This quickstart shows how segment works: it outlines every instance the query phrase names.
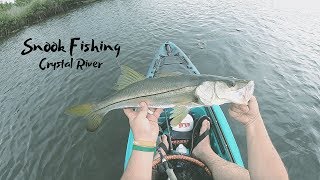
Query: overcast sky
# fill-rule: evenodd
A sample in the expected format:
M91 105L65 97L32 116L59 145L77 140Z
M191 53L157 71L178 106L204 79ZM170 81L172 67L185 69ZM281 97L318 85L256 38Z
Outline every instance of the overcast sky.
M14 2L14 0L0 0L0 3L9 2Z

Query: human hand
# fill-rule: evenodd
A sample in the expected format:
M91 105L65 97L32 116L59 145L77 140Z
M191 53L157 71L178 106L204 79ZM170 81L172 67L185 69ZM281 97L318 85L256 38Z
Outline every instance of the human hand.
M257 120L258 119L262 119L260 114L259 109L258 103L255 97L256 96L252 96L249 101L248 104L249 105L232 104L229 109L229 113L231 117L240 122L244 125L247 126L251 124Z
M135 140L139 140L156 142L158 136L159 128L158 123L158 119L162 111L162 109L154 109L156 110L152 114L148 114L148 108L146 103L141 101L140 105L141 107L139 111L137 112L130 108L125 108L124 111L129 120L129 123L133 133Z

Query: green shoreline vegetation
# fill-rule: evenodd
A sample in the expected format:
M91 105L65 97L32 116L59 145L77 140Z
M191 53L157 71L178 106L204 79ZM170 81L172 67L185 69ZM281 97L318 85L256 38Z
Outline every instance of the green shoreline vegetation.
M14 33L26 26L42 21L50 17L67 11L95 1L98 0L17 0L13 3L0 3L0 38Z

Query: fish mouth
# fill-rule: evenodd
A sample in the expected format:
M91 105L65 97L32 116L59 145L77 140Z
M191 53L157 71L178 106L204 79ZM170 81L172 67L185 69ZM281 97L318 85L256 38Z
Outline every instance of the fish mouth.
M224 89L220 88L220 90L218 90L216 85L215 88L216 96L221 99L224 99L226 103L227 102L231 102L233 103L247 105L248 103L248 102L252 96L254 91L254 81L247 81L245 82L241 82L234 88L238 88L239 89L234 89L228 88Z
M243 99L246 104L247 104L249 100L250 100L253 95L254 89L254 81L249 81L247 85L241 89L243 93Z
M248 103L248 102L252 96L254 91L254 83L253 81L249 81L245 86L241 88L236 91L234 91L234 94L233 94L231 102L238 104L240 104L247 105Z

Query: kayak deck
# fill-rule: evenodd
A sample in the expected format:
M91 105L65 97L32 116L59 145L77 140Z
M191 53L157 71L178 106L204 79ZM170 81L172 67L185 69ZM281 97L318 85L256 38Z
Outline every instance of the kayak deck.
M203 116L207 116L211 118L212 124L210 134L210 141L211 147L215 153L226 160L233 162L243 167L244 167L240 152L229 125L220 106L212 106L210 107L202 107L192 108L189 112L195 120L199 119ZM192 63L183 51L172 42L165 42L159 49L159 50L149 67L147 74L147 78L152 78L162 74L169 74L173 72L177 72L187 74L200 74L196 67ZM129 160L132 152L133 140L133 135L130 129L127 146L124 166L126 167ZM159 125L165 124L168 119L170 115L171 108L165 109L158 120Z

